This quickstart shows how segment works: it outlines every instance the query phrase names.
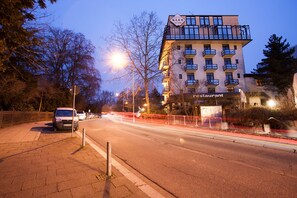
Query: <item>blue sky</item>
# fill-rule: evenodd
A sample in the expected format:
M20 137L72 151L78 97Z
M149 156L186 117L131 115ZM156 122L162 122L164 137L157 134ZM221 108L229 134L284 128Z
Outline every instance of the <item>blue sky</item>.
M263 57L263 51L270 35L274 34L285 37L293 47L297 44L297 0L247 0L243 1L239 0L124 0L59 0L54 4L49 6L47 11L50 15L49 19L52 26L69 29L78 32L83 33L87 39L91 40L97 49L96 54L96 66L99 70L103 79L102 89L117 92L124 88L120 82L116 83L111 80L113 76L109 68L107 68L106 63L100 49L104 49L105 42L104 37L108 36L113 29L113 24L118 21L125 23L129 21L133 15L138 15L143 11L154 11L162 22L165 24L169 15L173 14L216 15L239 15L239 23L242 25L250 25L251 33L253 41L244 47L244 53L246 72L248 73L253 70Z

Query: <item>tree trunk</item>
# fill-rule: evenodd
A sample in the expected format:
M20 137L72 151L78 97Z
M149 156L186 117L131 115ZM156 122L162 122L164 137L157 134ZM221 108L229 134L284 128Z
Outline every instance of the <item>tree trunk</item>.
M149 93L149 88L147 80L145 80L145 96L147 108L147 113L150 114L150 108Z

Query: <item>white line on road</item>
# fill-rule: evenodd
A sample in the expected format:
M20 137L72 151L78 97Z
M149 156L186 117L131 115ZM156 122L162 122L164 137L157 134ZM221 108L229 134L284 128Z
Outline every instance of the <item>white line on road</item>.
M131 172L126 168L118 162L113 158L112 159L112 165L119 171L129 180L142 191L148 196L152 198L165 198L164 196L147 184L138 177L133 173ZM86 140L89 145L93 148L105 159L106 159L106 152L98 147L95 143L86 136ZM81 138L82 136L82 134L78 132L76 132Z

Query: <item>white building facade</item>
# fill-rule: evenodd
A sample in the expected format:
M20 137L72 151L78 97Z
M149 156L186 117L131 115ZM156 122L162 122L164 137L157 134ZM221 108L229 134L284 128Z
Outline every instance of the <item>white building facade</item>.
M240 91L244 92L248 90L246 86L244 76L245 72L245 68L243 52L243 47L248 44L251 40L250 30L248 25L239 25L237 15L210 16L206 15L170 15L166 26L164 32L159 60L159 68L163 73L163 79L162 83L164 87L163 92L164 99L163 104L171 104L184 103L194 105L220 105L229 108L241 105Z

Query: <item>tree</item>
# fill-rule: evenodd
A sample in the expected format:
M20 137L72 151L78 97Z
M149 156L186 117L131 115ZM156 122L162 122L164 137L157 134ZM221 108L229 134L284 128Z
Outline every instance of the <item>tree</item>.
M41 54L37 46L41 44L41 39L38 35L38 29L29 24L36 21L36 8L44 9L46 6L45 0L34 1L36 0L0 0L1 9L0 10L0 88L1 86L0 95L0 109L5 110L32 110L36 109L34 105L37 93L37 80L35 77L34 73L41 69L42 69ZM55 0L50 0L51 4L57 1Z
M55 88L64 92L59 99L64 100L66 97L70 101L69 89L75 85L79 87L80 91L77 97L77 106L81 109L85 109L89 103L93 103L94 98L96 97L100 89L101 81L101 77L99 71L95 67L95 63L93 55L95 51L95 48L90 41L86 39L84 35L68 30L63 30L56 28L49 28L44 40L43 53L43 60L47 68L44 74L49 81L55 83ZM65 100L64 104L68 104Z
M293 56L295 50L294 48L290 48L290 44L288 43L286 39L283 40L282 36L279 37L274 34L269 38L268 44L264 46L267 48L262 52L266 58L263 58L261 62L257 64L257 69L254 70L254 73L259 74L265 74L263 75L259 75L259 77L267 88L278 92L281 95L285 95L292 86L293 79L293 75L297 72L297 67L296 60Z
M124 25L120 22L115 24L115 30L113 35L107 39L112 49L117 48L124 51L128 57L131 64L126 68L131 80L133 71L135 71L135 78L137 83L139 87L143 87L145 91L145 98L147 106L148 112L150 114L150 109L149 90L150 86L159 78L161 73L158 69L158 60L161 43L162 34L161 23L154 12L146 13L148 12L143 12L138 16L134 16L128 24Z
M13 69L18 70L12 63L10 59L14 57L21 56L28 58L26 55L33 53L29 48L36 45L39 41L36 35L37 29L28 26L28 21L34 21L36 18L34 14L34 9L38 6L43 9L46 8L45 0L38 0L37 2L34 0L9 0L11 1L4 0L0 0L1 9L0 10L0 71L5 71L8 67L12 67ZM57 1L55 0L50 0L51 4Z

